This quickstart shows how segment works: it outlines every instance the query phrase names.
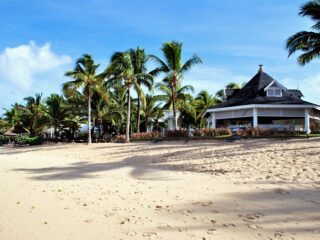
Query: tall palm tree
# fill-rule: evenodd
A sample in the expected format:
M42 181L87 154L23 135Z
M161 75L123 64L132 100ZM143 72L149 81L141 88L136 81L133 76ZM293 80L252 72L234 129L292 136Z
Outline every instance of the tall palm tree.
M147 69L146 65L148 61L149 57L145 54L145 50L138 47L135 49L131 49L129 50L132 60L135 74L146 73L147 73ZM137 78L137 82L139 86L139 87L144 86L150 91L152 89L153 83L153 78L149 77L149 75L146 79L144 76L140 76L142 77ZM137 99L137 126L137 130L138 134L140 132L141 112L141 100L145 103L145 99L141 99L141 95L142 94L138 94ZM136 91L140 91L138 90L136 89Z
M320 56L320 0L312 0L302 5L301 9L299 13L300 16L307 16L316 22L312 27L315 31L301 31L295 34L288 38L286 43L286 47L290 57L294 53L298 51L302 51L302 54L298 58L298 63L302 66L308 63L312 60Z
M152 75L148 73L139 72L139 73L135 72L134 62L134 58L129 50L125 52L117 52L112 55L110 64L109 65L105 72L105 75L111 77L107 81L107 85L111 86L117 84L121 82L127 93L127 111L126 134L126 142L130 142L130 127L131 121L130 123L131 115L131 90L133 86L139 95L143 97L143 92L141 88L138 83L138 79L153 79Z
M164 77L163 83L167 83L167 85L170 89L171 92L170 97L171 95L172 108L174 119L174 128L177 129L177 116L176 112L177 106L176 106L178 91L181 85L181 82L185 73L191 69L194 65L202 63L202 60L196 55L195 55L183 63L182 60L182 48L183 44L180 42L173 41L169 42L165 42L162 47L162 51L164 55L164 61L155 56L151 56L160 66L152 73L162 72L166 74L165 79Z
M76 89L83 88L83 93L87 101L87 110L88 132L88 144L92 144L91 128L92 130L91 123L91 100L92 96L100 82L102 82L102 75L97 73L97 70L100 64L96 64L91 56L85 53L81 58L77 60L76 65L74 70L66 72L65 75L74 79L74 80L64 83L63 88L64 92L70 95Z

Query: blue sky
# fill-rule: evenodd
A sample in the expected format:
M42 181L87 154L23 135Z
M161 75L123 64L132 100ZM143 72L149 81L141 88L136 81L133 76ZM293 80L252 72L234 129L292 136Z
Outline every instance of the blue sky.
M184 83L193 85L197 92L205 88L213 94L229 82L234 81L241 83L248 80L257 72L259 64L264 64L266 72L289 88L298 88L303 91L306 99L320 105L320 59L304 67L297 65L296 56L288 58L284 45L287 37L300 30L310 30L312 23L309 19L298 16L299 7L306 1L295 0L243 0L239 1L229 0L220 1L208 0L191 0L177 1L167 0L151 1L107 0L75 1L57 0L53 1L39 0L18 1L14 0L0 0L0 37L0 108L8 107L15 102L22 102L23 97L33 95L37 92L42 92L46 96L52 92L60 92L62 83L67 80L62 73L72 68L76 59L84 53L90 53L101 65L101 71L107 65L110 55L115 51L119 51L138 46L144 47L147 53L161 55L160 48L163 41L178 40L184 43L183 57L187 58L196 53L202 57L204 64L196 67L185 76Z

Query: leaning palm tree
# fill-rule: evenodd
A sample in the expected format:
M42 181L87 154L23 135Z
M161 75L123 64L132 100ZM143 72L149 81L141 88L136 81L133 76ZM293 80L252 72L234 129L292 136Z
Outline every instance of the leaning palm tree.
M302 51L302 54L298 58L298 63L302 66L308 63L312 60L320 56L320 0L312 0L302 5L301 9L299 13L300 16L307 16L316 22L312 27L315 31L301 31L295 34L288 38L286 43L286 47L290 57L294 53L298 51Z
M146 65L148 61L149 58L145 53L144 49L142 49L138 47L138 48L129 50L132 60L135 74L147 73L147 69ZM137 78L137 82L139 87L144 86L150 91L152 89L153 83L153 78L148 75L148 77L147 78L142 75L142 76ZM141 94L138 94L137 99L137 126L137 130L138 134L140 132L141 112L141 104L142 100L145 102L145 99L141 99ZM136 89L136 91L140 91L138 90Z
M177 106L177 100L178 90L181 86L181 82L185 73L191 69L194 65L202 63L202 60L196 55L195 55L189 59L184 63L182 61L182 43L180 42L173 41L164 43L162 47L162 51L164 55L164 61L154 55L150 57L155 60L159 66L155 71L151 72L155 74L161 72L165 73L166 75L163 81L169 88L171 92L170 94L174 119L174 128L177 129L177 116L176 112Z
M91 56L85 53L81 58L77 60L76 65L74 70L66 72L65 75L74 79L74 80L67 82L63 85L63 91L68 95L72 94L75 89L83 88L83 93L87 101L87 110L88 132L88 144L91 144L92 140L91 133L91 100L92 96L95 91L99 81L102 82L102 75L97 74L97 69L100 65L95 63Z
M112 55L110 64L105 71L105 76L109 77L106 83L107 86L118 85L119 81L126 90L127 96L127 111L126 134L126 142L130 142L131 108L131 90L133 86L139 95L143 97L143 92L141 88L138 83L138 79L152 79L153 77L150 73L138 72L140 73L135 72L134 62L134 58L129 50L125 52L117 52Z

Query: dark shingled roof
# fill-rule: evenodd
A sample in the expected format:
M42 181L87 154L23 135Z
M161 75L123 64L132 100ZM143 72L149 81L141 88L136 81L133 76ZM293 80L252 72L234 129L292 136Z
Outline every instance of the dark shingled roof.
M262 70L262 69L261 66L259 71L247 84L240 89L236 91L225 101L221 103L211 107L209 109L237 106L253 104L294 104L313 105L318 106L312 103L302 100L301 97L303 96L300 90L284 90L282 97L274 97L266 96L264 89L271 83L275 80L270 76Z

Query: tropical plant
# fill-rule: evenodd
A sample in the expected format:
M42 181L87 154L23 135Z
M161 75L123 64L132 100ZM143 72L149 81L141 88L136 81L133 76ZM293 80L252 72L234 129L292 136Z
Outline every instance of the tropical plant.
M0 133L2 133L6 131L9 127L9 126L8 122L2 119L0 119Z
M131 114L131 91L132 87L134 87L138 95L143 96L143 92L140 86L139 87L138 79L151 79L154 77L148 73L139 72L139 73L135 72L135 66L134 68L135 62L134 57L130 51L123 52L117 52L113 54L111 58L111 62L105 72L105 74L108 78L107 82L107 86L119 85L119 81L126 90L127 98L127 110L126 133L126 142L130 142L130 136Z
M146 65L148 61L149 58L145 53L144 49L142 49L138 47L138 48L129 50L132 60L135 74L142 74L147 73L147 69ZM137 77L137 84L140 88L142 92L141 86L146 86L149 91L152 89L153 83L153 78L152 78L149 73L146 78L144 74L139 77ZM138 134L140 132L141 114L141 105L142 101L144 104L145 100L146 99L140 99L144 97L143 94L138 94L137 99L137 115L136 113L137 120L136 118L137 124L137 130ZM138 89L136 89L136 93L137 92L141 91Z
M3 116L3 120L6 121L6 122L12 131L16 130L17 127L22 125L21 122L21 115L22 105L16 103L10 106L12 107L9 109L4 109L5 111Z
M200 127L203 127L205 122L205 119L203 118L202 117L206 110L210 107L215 105L218 101L212 94L211 96L207 90L202 90L196 97L194 103L196 111L196 121L200 121Z
M42 100L42 94L36 94L35 97L30 96L23 99L26 101L26 105L22 107L21 116L22 125L23 125L30 135L32 137L39 135L41 133L47 122L46 111L45 107Z
M66 123L67 120L69 115L69 108L67 107L67 103L65 99L61 96L57 94L51 94L46 100L46 112L49 123L49 125L53 127L54 135L57 142L59 133L58 129L62 127L64 123Z
M146 96L145 94L145 100L146 104L144 105L142 109L144 122L145 128L147 130L150 123L157 123L160 117L161 118L163 115L163 108L161 107L162 103L159 102L159 98L160 97L147 94Z
M221 90L217 91L215 97L218 101L219 102L221 102L225 100L225 89L240 89L241 87L240 85L234 82L231 82L226 85L224 89L219 89Z
M92 122L91 113L91 99L93 94L97 89L97 87L101 87L103 79L103 75L97 73L97 70L100 64L96 64L91 56L85 53L81 58L77 60L76 65L73 71L69 71L65 73L65 75L74 79L74 80L67 82L63 85L63 90L68 97L77 89L82 88L83 94L87 101L87 111L88 133L88 144L92 143L91 129L92 131L91 120Z
M162 47L162 51L164 55L164 61L153 55L150 57L155 60L159 66L159 67L150 73L155 74L162 72L165 73L165 77L162 82L171 93L167 95L171 98L170 102L171 102L174 119L174 127L176 130L178 125L177 122L177 113L176 115L178 97L179 93L179 90L181 90L181 82L185 73L191 69L194 65L202 63L202 60L196 55L195 55L183 63L182 60L182 43L180 42L173 41L164 43Z
M320 55L320 0L312 0L302 5L301 9L299 13L300 16L307 16L311 18L316 23L311 27L316 31L301 31L293 35L288 38L286 43L286 47L290 56L297 51L301 51L302 53L298 58L298 63L302 66L308 63L312 60L318 58Z

